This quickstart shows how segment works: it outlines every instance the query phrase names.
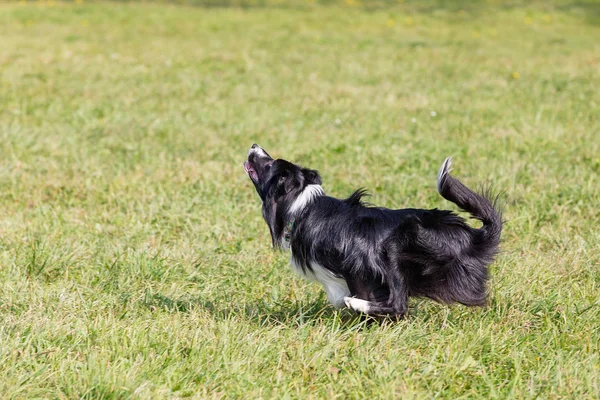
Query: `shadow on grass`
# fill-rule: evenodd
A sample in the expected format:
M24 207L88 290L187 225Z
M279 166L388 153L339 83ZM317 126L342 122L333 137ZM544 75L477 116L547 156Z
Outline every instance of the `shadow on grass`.
M582 16L585 21L594 25L600 25L600 3L594 0L556 0L548 2L542 1L514 0L500 2L496 4L491 4L486 0L460 0L456 1L438 0L423 0L405 1L400 4L393 0L372 0L350 3L344 0L319 0L315 2L303 0L282 1L278 0L152 0L148 1L140 0L112 0L116 2L129 3L147 2L152 3L162 3L203 8L263 9L268 8L276 9L305 10L313 9L315 4L329 6L334 5L368 12L380 10L395 10L417 14L432 14L439 11L454 13L466 11L474 16L499 10L522 8L533 9L538 9L550 12L554 10L558 10Z
M388 318L375 318L352 313L348 310L336 310L321 299L314 302L291 302L271 304L260 301L254 304L245 304L233 306L219 303L199 298L181 298L175 299L159 294L146 295L143 304L150 309L186 313L196 310L202 310L211 314L215 319L226 320L238 317L261 326L270 325L306 325L336 323L342 327L351 328L376 324L386 324L395 321Z
M561 11L565 11L574 14L578 14L582 16L588 24L593 25L600 25L600 2L594 1L572 1L558 6L557 9Z

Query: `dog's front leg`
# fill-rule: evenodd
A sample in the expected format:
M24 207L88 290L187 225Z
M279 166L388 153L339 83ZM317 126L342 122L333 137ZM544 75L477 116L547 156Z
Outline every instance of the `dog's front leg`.
M374 302L361 299L354 297L345 297L344 302L348 308L356 312L372 316L401 318L405 316L406 312L399 310L385 302Z

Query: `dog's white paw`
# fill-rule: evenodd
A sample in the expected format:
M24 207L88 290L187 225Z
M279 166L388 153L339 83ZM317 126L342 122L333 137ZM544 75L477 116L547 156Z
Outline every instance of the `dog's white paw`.
M348 308L357 312L368 314L370 308L369 306L370 302L368 301L352 297L344 297L344 302Z

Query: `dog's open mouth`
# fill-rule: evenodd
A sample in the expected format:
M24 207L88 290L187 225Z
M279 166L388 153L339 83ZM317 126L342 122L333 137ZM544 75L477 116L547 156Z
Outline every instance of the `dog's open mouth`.
M258 183L258 175L256 171L251 165L248 161L245 161L243 165L245 170L250 178L254 183Z

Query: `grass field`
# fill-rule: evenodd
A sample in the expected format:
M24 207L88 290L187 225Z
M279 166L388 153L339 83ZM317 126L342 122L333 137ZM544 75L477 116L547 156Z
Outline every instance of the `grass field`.
M486 3L409 2L393 4L350 1L326 5L315 2L273 2L272 6L216 7L138 3L5 3L0 6L0 387L1 398L117 399L122 398L489 398L592 399L600 397L600 5L594 2L512 3L507 7ZM455 156L455 175L474 188L487 181L506 194L503 252L492 266L489 307L478 309L444 306L418 299L411 302L411 317L398 323L367 324L329 306L321 288L292 275L286 254L272 251L256 194L241 165L249 146L256 141L275 155L321 170L326 192L343 198L359 185L369 188L374 204L391 207L455 208L435 193L436 170L447 155Z

